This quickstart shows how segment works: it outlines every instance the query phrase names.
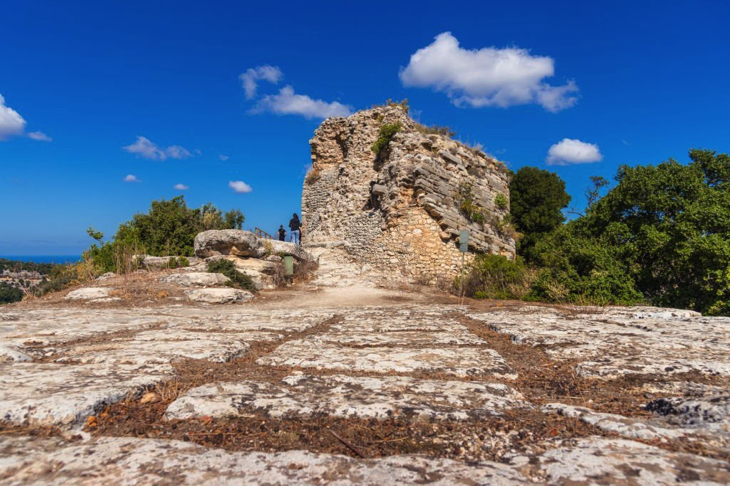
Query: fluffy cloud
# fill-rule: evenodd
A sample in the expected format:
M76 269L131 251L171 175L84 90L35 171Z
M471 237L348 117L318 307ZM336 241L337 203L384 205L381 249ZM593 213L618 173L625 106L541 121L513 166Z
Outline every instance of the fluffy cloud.
M125 182L141 182L135 175L131 174L130 174L126 176L125 176L123 180Z
M26 126L26 122L18 112L5 105L5 98L0 94L0 140L5 140L13 136L22 135Z
M252 187L244 182L242 181L230 181L228 185L235 193L243 194L252 192Z
M189 189L189 186L179 183L180 184L176 184L174 187L175 190L184 191Z
M143 136L138 136L136 141L133 144L123 147L124 150L142 157L154 160L164 160L168 158L179 159L183 159L193 156L188 150L180 146L174 145L163 148Z
M301 115L308 119L349 116L352 112L351 108L338 102L326 102L322 100L316 100L306 95L296 94L291 86L285 86L275 95L269 95L265 96L260 100L252 111L253 113L270 112L281 115Z
M221 154L220 153L219 158L221 161L225 161L229 160L229 156Z
M601 161L603 157L597 145L585 142L575 139L564 138L563 140L551 146L545 161L550 165L561 165L580 164L597 162Z
M401 69L399 76L404 86L411 87L432 88L437 91L446 93L453 103L458 106L484 107L489 106L507 107L515 105L537 103L553 113L574 105L577 100L575 93L579 90L573 81L561 86L552 86L542 80L554 76L554 59L544 56L532 56L528 50L514 47L501 49L493 47L471 50L461 48L457 39L448 31L437 36L432 44L417 51L411 56L408 66Z
M28 133L28 137L34 140L38 141L51 142L52 140L53 139L44 133L39 131L34 131L36 132L32 132Z
M255 97L259 80L264 80L276 85L284 75L278 67L268 65L264 65L249 69L244 73L239 76L247 99L251 99Z

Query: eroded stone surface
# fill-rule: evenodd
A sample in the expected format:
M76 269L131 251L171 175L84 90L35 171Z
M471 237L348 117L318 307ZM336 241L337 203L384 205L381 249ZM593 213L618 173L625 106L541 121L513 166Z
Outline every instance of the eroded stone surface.
M496 351L484 348L461 348L457 349L441 348L404 349L386 347L356 348L346 347L328 343L316 338L296 340L285 343L270 354L258 359L259 364L265 365L372 372L380 373L397 372L401 373L420 372L442 373L453 376L494 376L511 379L517 378L515 374Z
M430 459L418 456L395 456L381 459L359 460L337 455L311 453L307 451L230 453L219 449L208 449L185 442L127 438L105 438L79 443L71 443L56 439L0 438L0 480L8 478L11 484L67 484L82 485L113 484L190 484L194 485L249 484L272 485L304 484L371 485L377 486L427 483L436 485L469 484L512 485L530 483L524 477L507 466L495 463L468 464L446 459Z
M547 413L553 412L568 417L577 418L584 422L595 426L607 432L615 433L623 437L647 440L662 440L682 438L686 435L687 431L668 428L650 424L645 421L630 418L615 414L597 413L587 408L554 403L545 405L542 410Z
M515 457L512 463L524 473L536 479L542 479L549 484L568 484L578 486L598 484L625 485L675 485L681 483L689 484L720 485L730 483L730 464L689 454L675 453L630 440L590 437L568 443L561 447L551 449L536 457Z
M710 375L730 375L730 318L707 318L690 311L649 308L612 308L600 312L596 309L575 308L570 314L547 308L531 306L508 311L484 313L468 313L471 317L484 321L489 327L499 332L508 334L518 343L545 346L546 352L556 358L577 358L581 360L576 369L581 376L608 378L634 373L670 375L691 372L698 372Z
M74 290L68 293L65 298L68 300L94 300L108 298L112 289L105 287L90 287L86 288L82 288Z
M255 484L278 485L291 484L386 485L419 484L449 485L456 484L512 485L523 484L559 484L582 485L605 484L650 486L684 484L720 485L730 483L730 464L689 454L675 453L632 441L590 437L557 447L535 456L515 456L510 465L491 462L462 462L446 459L433 459L415 455L406 455L364 460L329 454L317 454L304 451L271 452L229 452L201 447L186 442L128 438L103 438L77 442L70 442L55 438L1 437L0 442L0 479L10 484L137 484L141 483L210 484Z
M177 399L168 407L165 417L169 419L181 419L205 416L214 416L218 417L256 412L263 412L272 417L282 417L290 415L312 415L323 414L338 417L352 417L382 419L394 417L410 420L459 420L474 419L501 415L502 410L510 408L526 408L530 407L515 390L503 384L432 380L417 380L406 377L367 377L294 375L285 378L281 384L249 381L230 383L215 383L190 390Z
M12 364L0 364L0 419L16 424L52 425L72 425L80 422L104 405L121 400L129 393L142 387L151 385L172 376L172 367L168 365L159 365L143 367L118 364L73 365L44 363L16 363Z
M96 363L109 363L135 365L145 365L166 364L178 358L203 359L213 362L223 362L244 355L250 346L245 341L247 336L234 333L205 333L166 329L165 330L143 331L130 337L118 338L85 344L76 344L65 350L56 350L64 355L55 361L87 364ZM256 334L249 335L248 340L256 340ZM265 338L272 338L267 334Z
M175 273L162 278L163 282L189 287L200 286L200 287L222 285L231 280L222 274L218 273L196 272L188 272L186 273Z
M252 293L244 290L229 288L206 288L187 291L186 295L189 300L196 302L214 304L225 304L246 302L252 300L254 297Z

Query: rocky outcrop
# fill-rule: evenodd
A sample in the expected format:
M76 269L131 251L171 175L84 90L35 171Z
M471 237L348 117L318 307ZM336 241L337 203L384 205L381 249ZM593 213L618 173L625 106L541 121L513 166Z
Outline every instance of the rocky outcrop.
M312 154L312 170L304 182L302 210L305 246L342 246L355 261L370 264L388 273L389 277L402 276L409 280L436 282L440 278L451 279L460 268L461 256L458 250L459 231L467 229L471 232L470 251L501 254L511 258L515 255L515 242L508 232L504 218L508 213L508 190L507 169L502 163L476 150L426 128L411 120L401 106L387 106L359 112L347 118L330 118L319 127L310 143ZM400 124L400 129L376 156L371 146L379 137L381 126Z
M265 255L266 251L260 239L251 232L231 229L229 230L211 230L200 233L195 237L194 243L195 255L202 258L221 255L230 255L242 257L250 257L259 258Z
M226 284L230 279L222 274L218 273L189 272L187 273L175 273L163 278L162 281L166 283L170 283L186 287L192 287L196 286L200 287L222 285Z
M201 289L191 290L186 293L187 298L194 302L214 304L221 304L247 302L253 299L254 297L252 293L247 291L230 288L207 288Z

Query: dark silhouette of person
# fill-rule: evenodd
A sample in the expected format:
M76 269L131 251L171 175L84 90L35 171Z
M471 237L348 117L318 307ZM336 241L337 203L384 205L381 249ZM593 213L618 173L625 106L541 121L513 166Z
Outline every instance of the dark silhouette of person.
M276 234L277 239L280 241L285 241L286 239L286 231L283 226L284 225L280 225L280 227Z
M290 236L290 241L300 245L300 232L301 224L298 215L294 213L292 218L289 223L290 231L291 229Z

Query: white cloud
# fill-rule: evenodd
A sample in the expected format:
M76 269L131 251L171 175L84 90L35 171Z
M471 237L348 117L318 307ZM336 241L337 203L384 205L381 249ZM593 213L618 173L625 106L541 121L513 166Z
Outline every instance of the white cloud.
M130 174L126 176L125 176L123 180L125 182L141 182L135 175L131 174Z
M229 160L229 156L221 154L220 153L219 158L221 161L225 161Z
M564 138L563 140L551 146L545 161L550 165L561 165L580 164L598 162L603 159L598 146L595 144L588 143L575 139Z
M284 86L277 95L268 95L262 98L257 104L252 111L253 113L270 112L281 115L301 115L308 119L317 118L339 117L348 116L353 113L351 108L338 102L326 102L322 100L316 100L306 95L296 94L291 86Z
M249 69L238 77L242 82L246 98L251 99L255 97L258 85L257 81L264 80L276 85L284 75L278 67L268 65L264 65Z
M189 189L189 186L179 183L174 186L174 189L181 191L184 191Z
M34 131L36 132L32 132L28 133L28 137L34 140L38 141L51 142L52 140L53 139L44 133L39 131Z
M461 48L457 39L448 31L436 36L434 43L415 52L411 57L408 66L401 68L399 75L403 86L429 88L445 93L456 106L469 105L473 107L495 106L502 107L524 104L537 103L549 111L556 112L574 105L577 100L575 93L579 90L573 81L561 86L552 86L542 80L554 76L554 59L544 56L532 56L528 50L515 47L501 49L493 47L471 50Z
M181 159L191 157L192 155L188 150L180 146L174 145L163 148L143 136L138 136L136 141L133 144L123 147L124 150L142 157L154 160L164 160L168 158Z
M230 181L228 185L234 192L242 194L248 193L252 192L252 187L244 182L242 181Z
M13 136L22 135L26 126L26 122L18 112L5 105L5 98L0 94L0 140L5 140Z

